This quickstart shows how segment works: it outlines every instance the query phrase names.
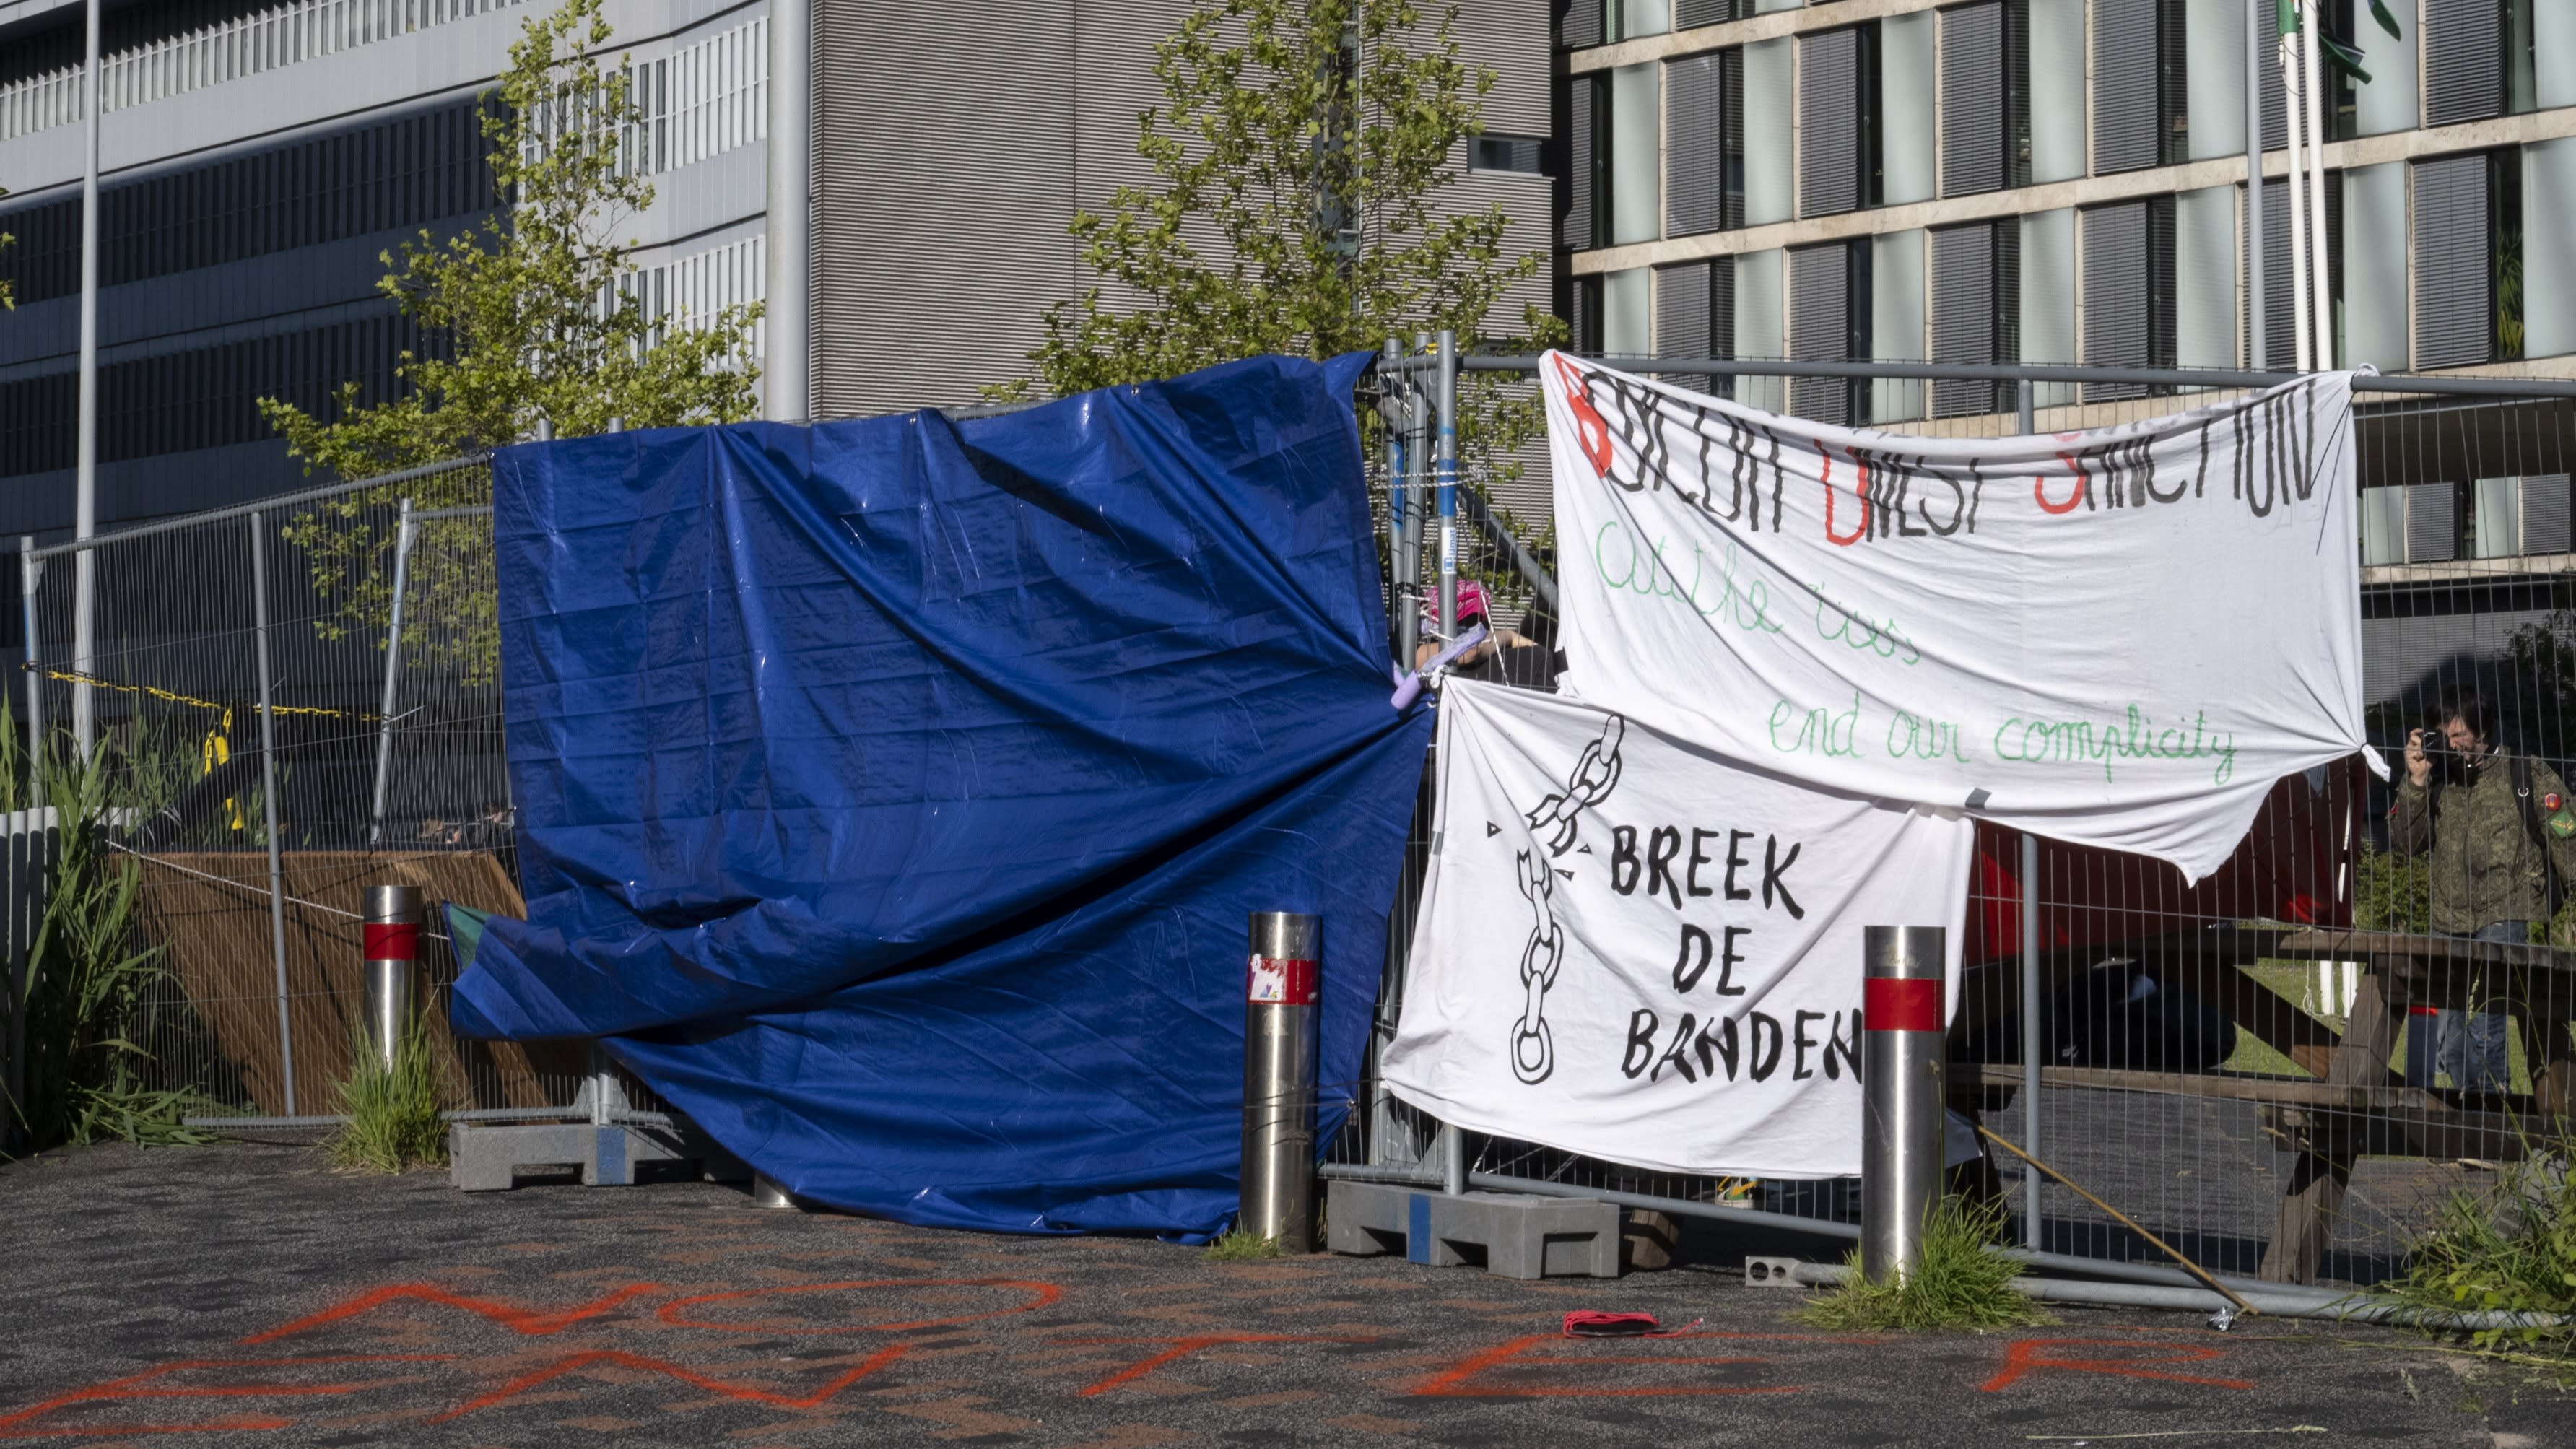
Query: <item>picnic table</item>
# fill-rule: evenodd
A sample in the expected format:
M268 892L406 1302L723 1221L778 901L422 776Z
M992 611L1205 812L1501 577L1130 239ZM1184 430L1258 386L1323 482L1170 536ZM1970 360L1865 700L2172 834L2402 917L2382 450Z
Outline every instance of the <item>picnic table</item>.
M2190 992L2225 1012L2240 1029L2296 1064L2309 1078L2052 1066L2040 1073L2042 1085L2199 1096L2259 1104L2267 1127L2297 1154L2260 1272L2268 1281L2312 1281L2358 1158L2365 1155L2504 1161L2521 1157L2532 1135L2551 1131L2576 1112L2576 1044L2568 1030L2576 1015L2576 951L2393 932L2220 926L2065 954L2044 973L2052 990L2092 957L2132 955L2164 985ZM2415 1008L2460 1008L2501 997L2517 1023L2534 1088L2530 1093L2477 1097L2405 1082L2388 1065L2404 1020ZM2341 1028L2271 989L2247 969L2266 959L2359 962L2358 982ZM2022 1066L1990 1062L1977 1073L1978 1085L1998 1089L2022 1085Z

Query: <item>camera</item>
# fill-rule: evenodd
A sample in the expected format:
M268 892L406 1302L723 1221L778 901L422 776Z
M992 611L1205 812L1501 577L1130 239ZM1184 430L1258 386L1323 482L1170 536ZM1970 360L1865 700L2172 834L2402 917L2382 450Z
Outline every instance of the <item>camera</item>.
M2446 734L2445 722L2425 724L2417 741L2417 747L2425 758L2439 763L2458 758L2460 752L2451 745Z

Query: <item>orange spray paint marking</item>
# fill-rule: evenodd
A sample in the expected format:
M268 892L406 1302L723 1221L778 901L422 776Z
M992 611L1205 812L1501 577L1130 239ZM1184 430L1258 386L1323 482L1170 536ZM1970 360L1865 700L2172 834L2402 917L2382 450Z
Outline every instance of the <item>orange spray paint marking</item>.
M2256 1387L2249 1381L2168 1373L2145 1368L2143 1364L2199 1362L2223 1357L2221 1349L2192 1345L2144 1345L2118 1340L2047 1339L2019 1339L2009 1344L2004 1368L1981 1387L1984 1392L1998 1392L2035 1370L2051 1369L2243 1389ZM2160 1356L2119 1359L2079 1359L2044 1356L2042 1351L2078 1347L2142 1348L2153 1347Z
M1669 1357L1657 1355L1529 1356L1527 1351L1538 1344L1562 1342L1558 1335L1534 1335L1513 1339L1467 1358L1409 1391L1412 1396L1557 1398L1702 1396L1724 1396L1802 1392L1805 1386L1656 1386L1600 1388L1560 1388L1521 1386L1474 1386L1474 1378L1505 1365L1594 1367L1607 1364L1644 1364L1698 1367L1766 1363L1768 1359L1740 1357Z
M704 1295L676 1300L657 1310L660 1320L670 1325L734 1333L777 1334L830 1334L864 1332L903 1332L947 1326L1024 1313L1049 1306L1061 1298L1062 1288L1051 1283L997 1278L913 1279L790 1285ZM1027 1303L986 1312L905 1322L824 1327L804 1327L774 1323L717 1323L681 1316L680 1311L695 1305L779 1295L886 1288L922 1288L927 1287L995 1287L1022 1290L1033 1295Z
M559 1377L601 1363L661 1374L724 1398L799 1410L817 1407L853 1383L896 1361L907 1351L907 1345L897 1344L878 1352L807 1395L793 1396L719 1380L659 1359L616 1350L580 1351L518 1378L451 1411L423 1420L424 1425L445 1423L502 1402Z
M330 1355L309 1357L181 1360L59 1395L0 1418L0 1438L134 1436L171 1433L291 1428L294 1420L267 1416L152 1425L93 1425L33 1429L21 1427L49 1412L79 1404L143 1400L338 1396L355 1392L365 1384L288 1385L280 1384L224 1384L195 1387L143 1387L150 1381L186 1371L211 1368L238 1369L374 1363L446 1362L451 1355Z
M521 1334L532 1336L551 1334L605 1312L640 1295L661 1290L661 1285L650 1283L629 1284L593 1302L568 1309L540 1310L455 1294L430 1284L412 1283L382 1287L316 1313L241 1340L244 1345L257 1345L361 1315L390 1302L406 1299L463 1309Z
M1078 1391L1080 1396L1095 1396L1141 1377L1162 1366L1205 1348L1234 1344L1283 1343L1365 1343L1376 1339L1338 1336L1267 1335L1261 1334L1222 1334L1173 1339L1085 1339L1063 1340L1066 1344L1095 1345L1162 1343L1169 1347Z

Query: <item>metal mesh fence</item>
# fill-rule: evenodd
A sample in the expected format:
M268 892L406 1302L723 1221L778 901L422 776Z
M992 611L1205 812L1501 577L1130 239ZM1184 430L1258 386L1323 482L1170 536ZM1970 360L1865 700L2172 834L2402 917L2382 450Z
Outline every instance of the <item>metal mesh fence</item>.
M2162 1261L2134 1224L2219 1272L2368 1282L2390 1274L2449 1193L2492 1186L2503 1164L2563 1137L2575 1052L2570 960L2541 946L2471 946L2454 939L2497 916L2513 938L2576 946L2576 905L2463 901L2444 919L2436 879L2493 867L2494 835L2456 827L2412 843L2393 839L2395 794L2354 763L2280 781L2229 864L2194 887L2157 861L2020 837L1984 827L1970 893L1961 1006L1950 1037L1953 1111L2041 1159L2083 1193L1994 1150L1955 1184L1999 1196L2026 1246L2085 1257ZM2535 817L2550 817L2576 751L2576 567L2568 485L2576 412L2567 384L2496 379L2476 393L2372 391L2357 406L2366 692L2373 745L2395 753L2462 688L2484 699L2496 761L2517 753L2533 763ZM1760 376L1738 361L1734 378L1676 369L1665 380L1771 407L1802 401L1840 415L1874 409L1889 430L1975 437L2094 428L2194 408L2244 393L2258 378L2037 379ZM1475 1137L1462 1145L1467 1174L1856 1223L1856 1183L1739 1182L1646 1171L1530 1143ZM1425 367L1384 377L1374 491L1387 538L1390 615L1400 619L1439 586L1438 467L1412 416L1437 413L1437 375ZM1519 481L1470 449L1457 488L1512 502L1518 550L1460 500L1456 573L1502 580L1495 617L1555 644L1540 577L1554 562L1547 517ZM1369 1086L1373 1110L1334 1146L1335 1162L1436 1180L1448 1151L1440 1126ZM1391 931L1376 1046L1391 1040L1402 1009L1406 949L1420 892L1433 773L1427 772ZM2038 1041L2041 1090L2026 1096L2026 1031Z
M488 1044L448 1036L444 995L457 975L441 905L523 915L503 746L487 465L470 460L358 486L307 493L26 553L30 739L81 742L109 777L110 845L140 870L139 936L163 970L127 1035L149 1054L151 1086L189 1089L201 1115L307 1119L333 1113L361 1026L361 892L371 883L414 883L430 904L421 1015L444 1064L453 1108L498 1113L569 1107L591 1080L580 1043ZM96 599L90 636L75 630L82 594Z
M1981 836L1965 931L1968 968L1952 1040L1953 1107L2060 1171L2037 1189L2011 1154L1996 1154L1990 1180L2033 1247L2097 1257L2154 1258L2156 1252L2092 1197L2218 1270L2365 1279L2384 1275L2444 1192L2489 1181L2565 1111L2576 1068L2568 960L2576 910L2553 897L2509 910L2443 884L2492 866L2493 835L2435 832L2410 846L2389 810L2401 802L2354 765L2280 781L2235 858L2189 889L2168 866L1989 831ZM424 1010L447 1060L456 1109L495 1116L579 1111L596 1099L595 1063L581 1044L449 1042L443 999L456 970L435 906L520 912L516 834L503 753L488 471L475 461L33 551L25 558L32 737L87 730L127 802L111 840L142 870L144 943L161 948L168 973L135 1026L160 1085L191 1088L211 1110L264 1117L327 1115L358 1029L360 889L372 882L409 882L433 903ZM2576 767L2576 556L2569 501L2576 418L2568 387L2496 380L2481 394L2371 391L2358 417L2366 694L2374 743L2385 750L2464 688L2483 699L2485 733L2532 768L2528 798L2511 778L2461 766L2449 802L2504 779L2502 799L2543 806L2533 844L2570 853L2549 800ZM1441 646L1436 608L1444 550L1455 575L1489 594L1490 650L1470 670L1532 688L1552 688L1558 661L1543 449L1528 374L1470 370L1458 387L1462 447L1444 468L1437 374L1383 367L1362 398L1391 651L1410 663ZM1328 1150L1333 1162L1374 1172L1533 1182L1850 1222L1858 1213L1850 1183L1761 1183L1645 1172L1576 1153L1507 1140L1462 1141L1364 1079L1318 1090L1353 1107ZM2027 386L1989 376L1894 379L1947 407L1899 391L1896 429L1995 435L2099 426L2204 405L2253 379L2173 377L2121 386L2131 396L2048 378ZM1407 944L1427 862L1435 761L1426 759L1388 941L1370 1056L1392 1039L1404 1002ZM2494 942L2470 948L2450 937L2496 921L2550 943ZM1886 379L1860 375L1834 406L1875 408ZM75 638L82 558L96 603L95 635ZM1782 378L1734 378L1741 397L1777 403ZM2042 1085L2033 1118L2024 1037L2035 1032ZM1530 429L1507 446L1483 447L1497 419ZM630 1077L630 1107L660 1106Z

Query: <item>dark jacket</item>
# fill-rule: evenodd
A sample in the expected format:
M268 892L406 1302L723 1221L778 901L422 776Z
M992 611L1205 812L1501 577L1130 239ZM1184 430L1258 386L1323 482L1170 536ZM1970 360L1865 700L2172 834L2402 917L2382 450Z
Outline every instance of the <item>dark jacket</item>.
M2430 859L2430 926L2436 933L2467 934L2501 920L2549 921L2548 860L2554 859L2562 881L2576 879L2576 805L2566 798L2566 786L2555 771L2535 760L2529 766L2531 801L2548 853L2534 843L2521 812L2506 751L2496 748L2461 777L2446 782L2438 793L2400 776L2390 842L2399 855Z

